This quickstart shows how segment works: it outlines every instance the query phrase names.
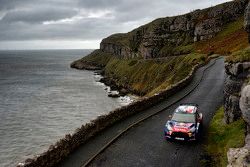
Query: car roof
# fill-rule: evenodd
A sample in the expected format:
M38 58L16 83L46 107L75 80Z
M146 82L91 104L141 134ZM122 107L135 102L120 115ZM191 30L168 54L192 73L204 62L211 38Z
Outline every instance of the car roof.
M175 113L180 113L195 114L197 111L197 106L193 105L187 105L189 104L185 105L181 105L176 108Z

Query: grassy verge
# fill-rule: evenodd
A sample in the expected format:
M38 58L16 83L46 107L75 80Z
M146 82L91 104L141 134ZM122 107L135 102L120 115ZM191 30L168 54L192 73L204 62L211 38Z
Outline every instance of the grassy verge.
M248 49L244 49L233 53L229 56L226 57L226 61L229 62L233 63L242 62L246 62L248 61L249 63L250 59L250 48L246 48Z
M223 167L227 165L227 152L229 148L234 148L241 147L244 145L245 133L245 124L243 120L241 119L230 124L225 124L223 120L224 114L224 109L222 106L216 113L211 122L210 126L208 130L207 142L205 146L205 149L210 156L211 156L213 161L212 161L210 165L213 166Z

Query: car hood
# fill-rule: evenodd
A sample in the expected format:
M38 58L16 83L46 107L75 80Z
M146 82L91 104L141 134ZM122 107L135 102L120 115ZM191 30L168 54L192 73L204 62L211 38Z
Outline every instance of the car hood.
M191 128L195 126L195 124L193 123L188 123L176 122L172 121L169 123L173 129L173 131L178 132L188 132Z

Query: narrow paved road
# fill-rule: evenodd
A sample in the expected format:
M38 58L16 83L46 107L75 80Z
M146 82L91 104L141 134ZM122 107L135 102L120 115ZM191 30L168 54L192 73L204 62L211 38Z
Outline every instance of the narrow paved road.
M113 167L147 166L166 167L189 167L202 166L200 160L202 153L202 142L198 143L191 143L171 142L165 141L163 134L163 128L169 116L177 106L178 104L191 102L198 104L204 117L204 133L206 133L207 128L212 117L217 108L222 105L223 99L224 71L224 59L217 59L215 64L208 68L205 72L202 80L198 87L194 91L179 102L162 112L150 118L131 129L122 136L94 160L89 166ZM121 130L145 115L153 113L162 109L172 102L181 97L187 92L194 88L194 87L200 79L206 66L197 71L192 83L180 92L167 100L147 110L109 128L89 142L85 144L64 160L60 166L80 166L86 162L99 149ZM207 66L212 65L211 61Z

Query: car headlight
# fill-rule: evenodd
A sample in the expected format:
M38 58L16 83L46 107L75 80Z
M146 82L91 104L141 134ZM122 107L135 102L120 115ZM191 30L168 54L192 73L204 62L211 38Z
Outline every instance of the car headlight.
M194 126L188 131L194 133L196 129Z
M167 124L166 126L169 131L172 131L172 128L170 124Z

